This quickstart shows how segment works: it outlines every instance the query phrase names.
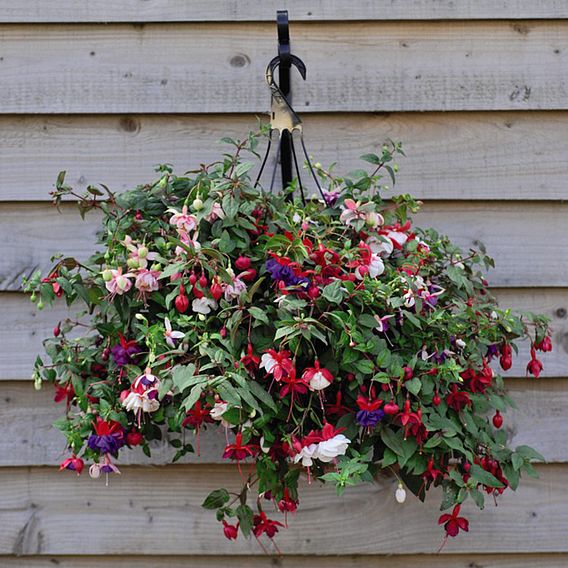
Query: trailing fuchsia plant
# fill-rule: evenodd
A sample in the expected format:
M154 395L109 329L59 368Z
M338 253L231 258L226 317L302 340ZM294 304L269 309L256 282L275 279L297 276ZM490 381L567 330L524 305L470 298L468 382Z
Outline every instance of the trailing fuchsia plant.
M509 370L516 339L529 339L532 347L526 373L538 377L543 367L536 352L552 350L546 317L529 314L518 316L498 307L477 267L493 265L483 251L462 252L445 237L412 226L409 215L419 204L407 194L383 200L382 172L395 176L394 156L402 152L399 144L384 145L381 155L369 154L362 158L373 165L372 174L359 170L342 179L315 165L326 191L325 201L312 198L303 205L288 191L274 195L253 187L247 174L254 164L240 159L245 152L255 154L256 136L241 142L229 141L237 151L182 178L163 165L159 181L119 195L89 187L87 195L78 199L81 212L97 208L103 215L98 251L85 262L62 257L46 277L36 274L25 284L39 308L60 298L83 309L77 320L59 322L45 345L50 364L37 357L34 376L38 389L45 380L55 384L55 401L66 402L66 414L56 425L66 436L70 454L60 467L80 473L87 461L91 477L118 472L115 461L122 449L140 446L150 456L150 441L166 436L177 451L174 461L195 450L182 433L192 429L199 445L199 433L206 428L224 428L228 441L222 457L237 464L244 485L237 494L221 488L207 496L203 507L214 510L227 538L236 539L239 533L272 539L299 505L298 480L301 475L335 485L340 496L348 486L369 481L385 469L399 480L395 498L402 503L406 498L405 486L422 500L433 485L443 488L441 523L451 538L469 527L459 508L468 497L483 508L485 494L496 496L518 485L521 474L536 475L530 460L542 458L528 446L508 449L502 414L511 403L494 363ZM61 176L53 195L56 203L72 192ZM271 518L274 510L283 513L282 521Z

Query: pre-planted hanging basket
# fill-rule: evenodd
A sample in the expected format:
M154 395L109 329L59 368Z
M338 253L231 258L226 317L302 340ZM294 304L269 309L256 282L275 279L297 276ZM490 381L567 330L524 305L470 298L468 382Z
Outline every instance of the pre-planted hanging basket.
M398 144L383 146L381 153L362 156L373 168L341 179L315 164L325 198L291 199L292 189L275 195L253 187L248 174L254 164L241 158L254 155L258 138L252 134L218 162L180 178L163 167L158 181L101 201L95 188L79 201L81 210L99 209L103 216L98 249L86 262L63 257L46 277L36 274L26 285L38 307L59 299L84 310L76 319L59 322L45 345L51 364L38 357L34 377L39 388L45 380L55 384L56 400L67 405L65 415L56 425L67 437L70 454L60 467L80 473L87 462L91 477L117 472L118 454L140 444L149 456L152 440L166 436L177 450L175 461L197 446L183 431L198 433L209 428L225 429L228 441L222 457L237 464L243 489L232 494L222 487L205 498L204 507L215 510L227 538L236 539L239 532L272 538L284 524L286 514L299 508L298 479L303 475L335 485L340 496L349 485L370 481L385 468L400 480L395 499L405 501L405 486L422 499L433 485L443 488L441 523L450 537L469 527L460 513L460 503L469 498L482 507L485 495L517 488L521 473L534 474L530 461L540 455L528 447L508 448L501 414L510 403L495 364L509 370L516 339L528 338L532 346L527 372L537 378L543 366L535 353L552 349L545 317L528 314L518 316L497 306L478 267L492 264L482 252L462 252L444 236L412 226L409 215L418 205L407 195L384 198L383 171L395 176L394 156L401 151ZM54 194L56 202L72 191L60 177Z
M150 457L152 440L167 438L176 450L174 461L199 448L201 430L224 429L227 441L222 457L237 464L243 488L235 492L220 488L204 498L204 508L215 510L227 538L236 539L240 533L271 538L286 524L286 514L299 508L298 481L301 476L333 484L340 496L348 486L371 481L384 469L400 481L393 498L403 504L407 487L421 500L434 485L443 489L441 523L450 537L469 527L459 509L468 497L483 508L484 495L517 489L521 473L536 474L530 462L541 456L529 447L508 448L501 413L511 404L496 366L508 371L517 339L527 339L532 344L526 373L538 377L543 367L536 352L552 350L546 317L529 314L518 316L497 306L479 269L493 264L482 251L463 251L434 231L412 227L410 216L419 206L409 195L392 196L383 176L394 185L400 144L390 143L363 158L371 168L340 178L311 161L301 145L320 194L306 200L296 164L297 180L281 193L266 192L249 178L259 138L251 133L244 141L225 140L234 150L215 163L178 178L164 165L157 181L118 195L91 187L81 198L59 177L54 197L56 204L69 193L79 198L81 213L97 208L103 216L97 251L86 261L63 257L47 275L36 274L25 284L39 308L58 299L83 310L76 318L59 322L45 345L50 364L37 357L34 376L38 389L45 380L55 385L55 400L66 404L65 416L55 424L66 436L70 454L60 467L80 474L87 462L91 477L116 473L119 453L140 445ZM272 94L272 124L293 151L292 134L302 125L271 76L279 61L273 59L266 75ZM289 61L305 75L303 63L286 52ZM184 433L194 431L195 441Z

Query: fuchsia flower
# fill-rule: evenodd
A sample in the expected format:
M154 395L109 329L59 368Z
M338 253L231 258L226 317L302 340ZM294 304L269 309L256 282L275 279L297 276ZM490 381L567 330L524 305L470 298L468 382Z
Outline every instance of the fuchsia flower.
M181 212L178 211L172 208L168 209L168 212L174 213L170 219L170 224L176 226L177 230L181 232L188 233L192 231L196 228L197 224L197 218L193 215L188 213L188 209L187 205L184 205Z
M148 294L159 289L159 285L158 278L161 272L144 268L138 272L136 277L135 286L139 293L139 297L145 301Z
M247 288L246 283L237 277L233 279L232 283L225 286L224 293L225 300L229 301L229 302L240 297L242 293L246 292Z
M160 382L158 378L151 373L151 369L148 367L143 374L136 378L129 391L125 390L121 396L122 404L127 411L131 411L138 415L138 421L140 422L142 412L150 413L155 412L161 406L157 399Z
M120 423L113 420L104 420L98 416L96 421L93 425L94 433L89 436L87 444L90 448L103 454L111 454L116 455L118 451L125 443L125 435L124 430Z
M240 361L251 375L252 375L259 366L260 362L260 358L254 355L253 351L253 347L251 343L248 343L247 348L247 354L241 357Z
M205 216L205 220L212 223L218 219L225 219L225 214L220 203L214 202L209 213Z
M308 368L303 372L302 377L304 382L308 383L310 390L317 391L325 389L333 382L334 378L331 372L327 369L321 368L318 360L316 360L313 368Z
M278 381L282 380L282 377L291 373L294 369L294 365L290 358L290 352L286 351L278 352L270 348L266 353L262 355L259 368L264 368L268 374L272 374L277 382Z
M536 352L534 347L531 347L531 359L527 365L527 374L532 374L535 378L539 378L540 375L543 369L543 365L541 361L536 357Z
M233 525L228 524L226 520L222 520L223 526L223 531L226 538L230 540L236 540L238 536L238 532L239 524Z
M132 281L129 279L134 277L134 275L130 273L122 274L122 266L117 269L112 269L102 274L105 281L105 286L113 298L116 295L122 295L130 290L132 286ZM105 273L108 275L105 279ZM106 280L110 275L110 279Z
M548 352L552 351L552 343L551 339L549 335L547 335L539 342L534 344L535 349L544 352Z
M235 443L226 445L223 455L223 459L232 459L238 461L244 460L248 457L254 457L257 452L257 447L252 444L242 444L242 433L238 432L235 437Z
M166 317L164 320L164 324L165 330L164 334L166 342L170 347L175 348L175 341L173 341L177 339L181 339L186 335L180 331L176 331L172 330L172 327L169 318Z
M79 476L84 468L84 461L80 458L76 457L73 453L72 457L65 459L60 465L60 471L67 469L68 470L75 471Z
M441 515L438 521L438 524L444 524L444 528L448 536L453 537L457 536L460 530L460 529L466 532L469 530L469 523L467 519L459 516L461 505L457 504L453 509L451 514L445 514Z
M297 453L294 457L294 463L301 461L303 466L310 467L313 463L313 459L317 459L325 463L333 461L338 455L345 455L348 445L352 442L341 433L345 428L337 429L329 423L326 423L321 431L311 431L300 443L296 444Z
M203 296L205 297L195 298L192 302L192 310L199 314L208 315L212 310L217 308L218 304L214 299Z
M393 318L396 316L392 315L389 315L381 317L377 315L374 315L375 320L377 321L377 325L376 328L379 332L383 333L389 330L389 324L388 320Z
M451 388L451 393L447 395L446 400L448 406L457 412L461 410L466 406L471 406L472 402L470 397L468 393L463 391L458 391L458 386L454 383Z
M252 531L256 538L260 537L262 534L266 534L269 538L273 538L278 531L280 527L285 527L282 523L267 518L266 514L261 511L260 514L254 515L253 522L253 526Z

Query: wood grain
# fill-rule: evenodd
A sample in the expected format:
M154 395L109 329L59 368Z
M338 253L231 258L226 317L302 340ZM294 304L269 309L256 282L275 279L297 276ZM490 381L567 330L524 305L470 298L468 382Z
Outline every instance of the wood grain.
M53 403L53 388L46 385L42 391L35 391L30 382L2 381L0 385L0 432L0 467L58 465L67 455L64 436L52 426L52 422L64 414L64 405ZM549 463L568 463L568 448L565 442L565 416L568 405L568 379L512 379L507 381L509 391L518 408L506 412L503 428L507 431L511 447L525 444L537 448ZM221 457L226 444L224 431L214 429L201 433L201 456L191 455L183 463L227 463ZM152 455L149 459L138 449L121 451L119 464L142 465L161 465L170 463L175 451L165 442L156 441L152 445ZM188 431L186 440L195 445L194 436Z
M400 171L396 190L410 193L422 199L483 200L558 200L567 198L566 159L568 152L568 112L524 112L349 114L303 114L306 141L309 152L325 166L337 161L336 173L343 174L362 166L360 155L377 150L388 138L402 141L407 157L399 159ZM216 160L227 147L217 142L224 136L241 138L258 125L254 115L230 115L54 116L0 116L0 201L47 201L58 171L66 169L68 182L82 192L91 184L104 183L116 192L155 179L154 166L160 163L172 163L179 173Z
M496 263L496 268L489 272L488 279L493 287L564 287L568 281L568 233L565 229L568 207L567 203L447 202L427 202L415 219L417 226L433 227L438 231L449 236L466 251L483 243ZM94 236L98 227L98 215L91 212L83 222L73 204L62 207L60 214L51 204L16 204L0 203L0 241L6 246L0 258L0 291L19 291L22 277L28 276L37 269L48 270L52 264L50 259L55 253L75 256L80 260L86 259L93 250Z
M43 556L0 556L0 563L5 568L96 568L226 568L229 563L232 568L342 568L348 566L355 568L407 568L411 566L420 566L420 568L535 568L565 568L568 563L568 555L562 554L466 554L383 556L322 556L318 555L302 556L287 555L279 557L269 556L226 556L217 558L202 556L162 556L158 557L140 556Z
M0 113L162 113L265 112L269 104L268 90L263 80L265 67L274 52L274 24L229 24L166 24L95 26L67 25L4 25L0 30L0 83ZM294 53L303 58L309 71L305 83L294 76L294 105L297 111L347 111L568 109L568 22L557 21L501 22L418 23L362 22L348 24L294 24ZM332 66L329 57L331 48L334 54Z
M166 468L126 467L104 487L104 481L61 474L54 468L0 468L1 506L4 529L0 533L0 553L47 555L84 554L203 555L264 554L254 541L228 542L223 536L213 514L200 508L203 498L210 490L222 486L235 491L241 482L235 466L201 466L191 465ZM394 499L395 479L387 479L375 484L355 487L338 500L333 489L315 484L302 490L301 513L290 519L290 529L279 534L278 543L282 551L301 555L324 551L330 555L368 554L435 553L440 541L438 495L433 495L425 505L411 498L401 507ZM469 501L461 511L470 521L470 534L449 541L443 553L535 553L568 553L564 526L568 495L565 489L568 478L568 467L550 465L538 467L540 480L526 479L515 494L505 494L496 509L489 501L485 511L478 511Z
M409 20L468 19L525 19L568 18L568 11L563 0L541 0L537 3L520 0L476 0L475 4L467 0L414 0L405 2L393 0L353 0L348 3L337 0L264 0L260 3L250 0L193 0L189 2L185 0L122 0L119 4L108 0L99 0L79 3L73 0L52 0L48 3L41 0L20 0L16 2L0 0L0 22L20 23L57 22L131 22L240 21L275 21L276 10L288 8L291 21Z

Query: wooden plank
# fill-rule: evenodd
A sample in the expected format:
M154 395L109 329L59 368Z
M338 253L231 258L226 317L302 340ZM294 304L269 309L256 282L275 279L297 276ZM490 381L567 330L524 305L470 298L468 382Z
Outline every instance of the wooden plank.
M102 480L95 481L72 475L62 475L54 468L0 468L0 485L3 528L0 534L0 554L64 555L69 554L162 555L263 555L263 550L253 541L228 542L223 536L213 514L200 508L204 495L221 485L233 491L242 483L234 466L191 466L167 468L124 468L121 476L114 476L106 488ZM290 528L277 536L281 551L303 555L325 551L329 555L421 553L433 554L441 541L440 529L437 525L439 495L433 495L425 505L412 497L401 507L394 499L395 479L384 479L373 485L363 485L349 490L343 498L337 498L333 489L315 484L302 490L301 511L290 520ZM496 508L489 501L485 511L479 511L468 501L461 512L470 519L470 534L449 541L443 553L475 553L482 549L485 553L567 553L568 543L564 537L566 521L568 466L539 466L540 480L526 480L516 493L505 494Z
M398 191L408 192L422 199L491 200L555 200L568 198L565 169L568 152L568 112L536 112L389 114L308 114L303 116L306 140L309 151L324 166L337 161L336 173L345 173L363 165L358 156L376 149L388 138L402 141L408 158L400 160ZM258 125L253 115L224 115L62 116L0 116L0 201L30 201L47 200L58 172L67 168L69 182L82 192L89 184L104 183L115 191L120 191L155 178L154 166L159 163L171 163L180 172L217 160L226 147L217 143L224 136L241 138ZM34 168L28 166L32 156Z
M568 232L564 229L568 211L568 203L561 203L451 202L428 202L416 217L416 225L433 227L441 233L447 234L466 251L484 242L489 254L494 257L497 266L487 274L491 285L497 287L564 287L568 279ZM31 275L38 267L47 271L52 264L49 259L55 254L64 253L84 260L92 252L99 216L91 212L83 222L73 204L62 207L60 213L50 204L16 204L0 203L0 241L6 245L0 260L0 291L14 291L20 289L21 277Z
M3 434L0 438L0 467L58 465L67 455L64 438L60 432L52 427L52 423L64 413L64 406L53 403L53 389L47 386L39 392L34 390L29 382L1 381L0 386L0 430ZM507 381L510 393L518 408L504 414L504 428L509 436L509 442L512 447L525 444L537 448L550 464L568 462L568 448L565 442L565 414L568 407L568 379L512 379ZM201 433L201 456L190 456L184 463L227 463L220 457L226 444L224 431L215 429ZM139 449L123 451L120 455L119 463L137 465L163 465L171 462L174 451L165 441L161 442L152 443L152 456L149 460ZM193 443L193 434L187 433L187 440Z
M541 0L537 3L520 0L477 0L474 4L467 0L414 0L407 2L388 0L357 0L347 3L337 0L265 0L261 3L250 0L192 0L148 0L142 3L136 0L123 0L118 4L108 0L100 0L78 3L73 0L53 0L47 5L43 0L22 0L15 2L0 0L0 22L18 23L77 22L153 22L262 21L274 21L277 9L289 9L291 21L408 20L487 19L529 19L568 18L566 4L561 0Z
M354 568L407 568L411 566L420 566L420 568L535 568L565 568L568 563L568 555L560 554L513 554L507 555L469 554L463 555L449 554L443 555L360 556L304 556L288 555L276 557L270 555L237 557L173 556L150 557L146 556L100 556L92 557L70 556L26 556L20 557L0 556L0 563L5 568L52 568L56 566L60 568L185 568L226 568L228 563L235 568L344 568L348 565Z
M269 104L268 90L263 79L266 63L274 53L274 24L220 24L207 24L82 26L78 25L4 25L0 30L0 83L0 113L142 113L265 112ZM522 24L502 22L433 23L429 24L360 22L349 24L294 24L294 52L308 64L308 80L304 82L294 76L294 105L297 111L338 111L568 109L568 21L529 21Z

